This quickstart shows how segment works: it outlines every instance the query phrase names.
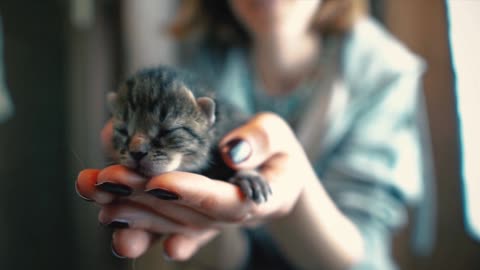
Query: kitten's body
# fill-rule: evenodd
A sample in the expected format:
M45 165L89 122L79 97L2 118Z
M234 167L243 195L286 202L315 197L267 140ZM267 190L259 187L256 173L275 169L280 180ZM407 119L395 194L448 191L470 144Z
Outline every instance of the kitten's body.
M218 146L219 140L228 132L244 123L247 118L239 110L223 101L215 99L213 93L190 75L167 67L159 68L144 70L135 74L122 85L116 93L110 93L108 97L113 116L114 127L113 138L113 144L120 157L119 163L148 176L152 176L175 170L199 173L213 179L228 180L240 186L244 192L256 202L266 201L268 186L258 175L245 176L245 173L239 174L228 167L222 160ZM261 190L250 190L259 185Z

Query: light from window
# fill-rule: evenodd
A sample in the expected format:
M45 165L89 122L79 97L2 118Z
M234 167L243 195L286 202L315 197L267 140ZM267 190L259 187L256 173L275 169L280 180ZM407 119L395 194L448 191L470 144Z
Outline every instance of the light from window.
M480 118L480 31L479 33L480 21L480 1L476 0L447 0L450 22L450 39L452 47L453 62L456 78L456 87L458 114L460 122L460 133L462 152L462 172L464 197L465 215L465 222L468 232L475 238L480 240Z

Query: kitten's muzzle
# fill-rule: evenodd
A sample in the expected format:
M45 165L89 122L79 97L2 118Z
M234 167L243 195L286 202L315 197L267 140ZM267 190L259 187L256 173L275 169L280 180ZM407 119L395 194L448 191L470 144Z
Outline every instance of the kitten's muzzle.
M139 161L148 154L148 152L138 151L131 151L129 152L133 159L138 162Z
M148 154L148 140L146 136L140 133L136 133L132 138L128 148L129 148L129 153L132 158L136 161L138 162L144 157Z

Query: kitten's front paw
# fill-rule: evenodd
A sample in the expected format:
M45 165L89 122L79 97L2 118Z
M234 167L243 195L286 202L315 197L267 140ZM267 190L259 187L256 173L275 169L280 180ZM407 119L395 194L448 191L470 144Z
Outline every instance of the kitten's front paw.
M239 171L231 178L227 181L240 187L244 195L258 204L265 202L269 199L268 198L272 193L271 189L268 183L263 177L260 173L254 170L242 170L244 171Z

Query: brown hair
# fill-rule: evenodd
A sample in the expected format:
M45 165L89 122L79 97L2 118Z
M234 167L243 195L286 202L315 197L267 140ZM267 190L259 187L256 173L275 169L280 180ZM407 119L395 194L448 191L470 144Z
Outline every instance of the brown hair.
M180 5L176 16L170 29L171 34L178 39L182 39L192 36L199 36L215 43L223 44L248 43L249 37L242 25L236 18L230 8L228 1L224 0L183 0ZM355 20L368 12L368 5L367 0L323 0L321 5L313 22L312 28L324 35L340 34L351 28Z

